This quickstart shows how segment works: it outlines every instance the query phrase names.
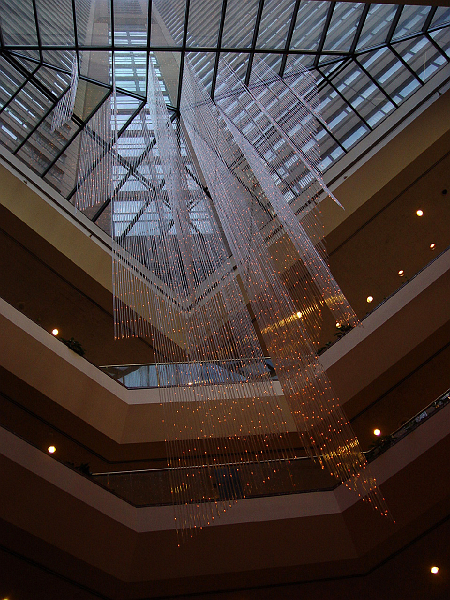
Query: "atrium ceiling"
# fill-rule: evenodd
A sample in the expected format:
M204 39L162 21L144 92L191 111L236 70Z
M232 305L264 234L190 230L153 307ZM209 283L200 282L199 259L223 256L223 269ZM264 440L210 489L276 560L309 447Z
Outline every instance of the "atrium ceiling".
M58 12L50 0L2 0L0 16L0 143L69 200L74 201L76 188L81 133L95 113L111 95L113 68L118 95L118 129L121 172L115 174L112 195L125 194L130 185L148 185L146 181L135 182L136 160L147 152L144 144L133 135L135 120L146 101L148 60L153 60L162 83L167 104L178 118L185 57L189 60L213 97L220 57L225 57L247 83L251 78L254 55L259 53L280 75L294 71L299 63L313 71L319 86L322 114L326 123L318 131L323 171L335 164L416 92L428 84L438 72L450 69L450 7L288 0L174 0L64 0L58 3ZM53 110L70 85L71 64L75 55L78 59L80 79L73 117L69 123L55 132L51 132ZM108 200L86 211L87 216L109 234L111 226ZM450 73L440 78L440 86L450 77ZM109 143L101 141L106 154Z

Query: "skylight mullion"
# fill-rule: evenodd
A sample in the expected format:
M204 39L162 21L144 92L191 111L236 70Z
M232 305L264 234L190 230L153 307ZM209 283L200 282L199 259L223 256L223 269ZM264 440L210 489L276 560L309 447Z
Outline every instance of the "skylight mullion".
M323 29L314 61L314 65L317 69L319 63L320 57L323 50L328 30L331 23L332 18L336 2L331 2L328 11L325 24Z
M330 86L339 96L344 102L346 106L348 106L368 129L369 131L373 131L373 127L369 125L369 124L362 116L353 106L350 101L348 101L345 97L334 85L329 77L318 68L320 74L327 82Z
M244 81L245 85L249 85L251 73L252 68L253 60L257 42L263 9L264 7L264 0L259 0L258 10L256 18L255 25L253 32L253 37L250 50L247 69Z
M222 5L222 10L220 23L219 28L217 46L217 51L215 56L215 60L213 74L211 90L211 98L214 99L215 88L217 77L220 55L223 33L225 21L227 5L227 0L223 0Z
M390 28L387 35L385 42L385 44L390 44L396 28L400 19L402 11L403 11L403 5L399 5L396 12Z
M190 5L190 0L186 0L185 15L184 25L182 46L181 50L181 54L179 78L179 82L177 96L176 110L179 111L180 104L181 100L182 87L182 83L184 71L184 59L186 51L187 43L186 45L187 39L188 25Z
M31 79L37 71L39 68L39 63L35 68L26 78L23 82L17 89L10 97L3 106L0 110L0 115L9 105L17 96L20 93L27 83L29 83Z
M39 26L38 21L37 9L36 4L36 0L32 0L33 8L34 22L35 20L36 35L38 44L38 48L41 62L43 61L42 46L42 45Z
M5 45L4 41L2 25L1 21L1 17L0 20L0 46L3 51L5 49Z
M296 0L296 4L295 4L290 24L285 46L284 50L285 52L282 58L279 72L279 76L282 78L285 70L291 42L296 23L298 12L300 6L301 0Z
M146 98L148 95L148 78L150 55L151 37L152 21L151 23L152 15L152 0L148 0L147 26L147 41L146 64Z
M432 6L434 7L430 7L430 10L425 20L422 30L425 33L428 29L434 16L436 12L438 7L436 6Z
M80 75L80 65L79 44L78 36L77 23L76 8L75 4L75 0L71 0L72 7L73 25L74 35L74 39L76 50L77 59L78 65L78 75Z
M394 46L390 44L388 44L388 48L404 66L423 87L424 83L424 82L420 77L401 55L396 51Z
M370 2L364 6L364 7L359 23L349 50L350 54L354 54L362 32L368 13L370 9Z
M57 103L65 94L69 90L69 86L65 88L65 89L56 100L49 108L44 114L37 122L35 125L25 137L19 145L13 152L15 156L45 120L55 107ZM33 83L32 79L29 83Z
M362 64L358 59L358 57L355 57L354 60L358 66L365 74L370 80L382 93L394 106L396 109L399 106L387 92L381 85L370 73Z

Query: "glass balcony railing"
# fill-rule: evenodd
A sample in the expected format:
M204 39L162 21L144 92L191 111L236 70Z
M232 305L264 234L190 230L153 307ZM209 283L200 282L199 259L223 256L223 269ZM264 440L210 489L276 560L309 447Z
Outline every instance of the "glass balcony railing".
M312 460L306 457L300 457L289 460L269 460L264 462L270 471L270 482L268 482L263 469L260 479L252 471L252 478L246 478L246 469L237 463L208 466L193 466L188 469L194 477L199 476L202 469L208 469L210 488L206 493L211 500L221 500L224 488L231 481L234 488L242 491L246 498L330 490L338 485L333 477ZM100 484L115 495L138 507L142 506L172 504L171 485L172 478L169 468L160 468L89 474L92 480ZM390 435L377 440L365 454L369 463L393 446L434 415L450 402L450 389L449 389ZM198 497L194 502L201 502L202 498Z
M261 378L260 363L254 359L236 359L238 360L200 362L192 363L167 363L124 365L108 365L99 367L103 372L129 389L152 388L178 386L187 386L199 384L212 384L210 385L238 383ZM266 357L265 362L272 379L276 381L277 377L271 359Z

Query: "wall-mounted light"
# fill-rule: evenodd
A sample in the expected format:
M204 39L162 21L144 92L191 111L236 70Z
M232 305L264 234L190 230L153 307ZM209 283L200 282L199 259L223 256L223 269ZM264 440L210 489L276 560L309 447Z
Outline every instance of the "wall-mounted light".
M439 572L439 567L435 566L432 566L430 570L432 574L438 574Z

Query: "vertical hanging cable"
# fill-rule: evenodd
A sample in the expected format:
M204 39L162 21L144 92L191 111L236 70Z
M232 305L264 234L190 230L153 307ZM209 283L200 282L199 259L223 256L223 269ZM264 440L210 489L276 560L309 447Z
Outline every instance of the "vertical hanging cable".
M53 132L71 119L75 103L78 86L79 74L79 66L77 57L75 53L72 60L71 79L69 88L62 98L58 102L53 113L50 129Z

